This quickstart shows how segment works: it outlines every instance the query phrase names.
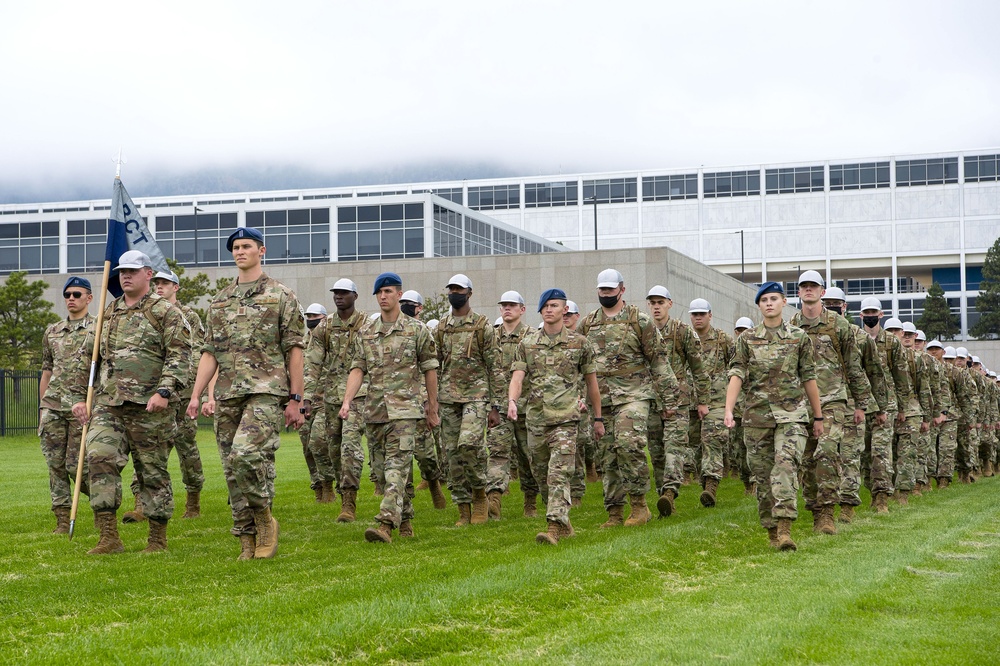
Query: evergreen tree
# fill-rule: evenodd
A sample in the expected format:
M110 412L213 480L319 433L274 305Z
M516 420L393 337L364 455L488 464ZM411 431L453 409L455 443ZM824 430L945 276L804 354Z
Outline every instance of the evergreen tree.
M934 282L928 290L924 305L924 313L916 323L917 328L925 332L927 339L949 340L957 336L960 331L960 322L957 316L953 315L944 296L944 291L938 282Z
M176 296L178 303L192 307L199 315L204 322L206 314L203 308L195 307L202 297L210 293L210 279L205 273L200 272L189 278L184 278L185 268L177 263L174 259L166 258L167 263L170 268L179 278L179 289Z
M982 270L982 279L980 283L980 292L976 302L976 308L980 315L979 322L969 331L973 336L983 339L993 339L1000 338L1000 238L998 238L988 252Z
M37 369L41 367L42 347L42 337L47 326L61 318L52 311L53 304L43 299L42 295L48 284L40 279L30 283L25 278L27 272L14 272L9 275L5 283L0 286L0 367L7 369Z

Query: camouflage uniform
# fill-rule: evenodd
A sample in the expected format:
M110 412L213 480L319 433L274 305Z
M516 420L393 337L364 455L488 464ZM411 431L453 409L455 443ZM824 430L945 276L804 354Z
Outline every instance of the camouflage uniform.
M484 438L490 409L494 406L503 404L505 387L500 350L496 342L496 332L484 315L471 312L464 317L446 316L434 331L438 359L441 367L438 379L441 416L441 438L448 461L452 499L457 504L472 504L474 491L486 491L488 454Z
M806 442L808 425L811 421L803 384L816 378L814 354L809 336L800 329L783 322L780 326L770 330L763 323L745 332L736 339L735 353L729 372L729 377L739 377L743 382L741 391L745 398L743 425L749 463L757 486L758 510L761 525L767 529L776 528L778 519L796 519L797 515L798 468Z
M652 409L647 425L650 457L653 470L653 480L659 495L669 488L678 494L687 466L697 470L700 459L700 442L690 440L691 408L699 404L706 404L709 388L709 379L703 367L700 342L689 325L673 319L669 319L659 331L664 349L677 383L677 414L664 422L659 404Z
M709 407L709 413L700 421L695 413L691 420L690 435L691 448L696 452L696 468L700 469L702 484L708 478L719 480L723 477L724 459L728 446L730 434L724 423L725 404L728 381L728 368L735 352L734 341L727 333L719 329L712 327L703 338L699 337L701 356L701 365L706 376L709 380L709 390L699 397L699 401Z
M919 433L917 440L917 468L916 481L919 486L929 486L937 468L936 441L941 428L932 421L938 417L948 408L944 405L950 402L950 398L944 393L948 391L945 383L943 386L943 369L937 361L928 353L922 350L916 350L917 360L923 367L928 376L930 388L930 411L927 419L929 423L928 431Z
M117 299L105 310L99 353L101 364L97 395L86 442L92 506L95 512L117 512L122 500L121 472L131 453L134 466L142 481L139 497L144 515L158 522L166 522L173 514L173 494L167 465L171 441L176 434L176 412L173 404L157 413L146 412L146 405L158 388L165 388L171 392L170 402L179 401L180 392L186 385L190 370L190 333L180 310L151 291L132 306L126 306L123 296Z
M884 370L887 387L893 388L889 392L890 401L887 407L887 418L884 424L878 424L873 413L866 416L865 450L862 459L862 468L866 485L874 496L880 492L890 496L894 492L893 434L896 412L902 409L910 401L911 387L902 345L896 337L880 328L873 340L880 359L880 363Z
M745 401L742 391L734 407L733 413L735 425L730 431L730 459L733 465L738 467L739 476L745 488L745 494L749 493L753 478L748 462L746 445L744 439L743 422L742 418ZM735 341L734 343L734 355L735 353Z
M511 369L525 372L524 385L527 389L526 414L532 474L537 481L543 498L547 505L546 521L569 525L570 484L576 463L577 437L581 415L579 408L580 383L584 376L596 372L595 354L592 346L584 336L564 327L556 336L550 336L542 330L530 330L517 347Z
M842 471L839 503L843 506L861 506L860 489L862 482L862 459L865 447L867 424L870 420L873 424L879 412L887 413L887 421L896 410L894 389L887 382L886 372L881 363L874 341L858 326L852 323L851 327L860 356L861 366L870 383L872 398L865 411L866 421L856 425L851 418L844 425L844 435L841 447L841 457ZM852 398L848 403L848 414L857 408L857 404Z
M518 418L515 423L506 418L506 412L501 414L501 424L487 431L487 444L489 451L489 459L486 491L507 491L510 479L510 459L515 458L519 477L521 491L526 495L538 495L540 488L532 473L528 447L528 435L525 417L525 395L517 404ZM501 367L504 374L506 385L509 385L511 372L518 346L531 329L521 321L512 333L507 333L501 326L495 329L501 355Z
M322 485L322 479L319 473L315 457L310 446L310 440L313 434L313 426L317 416L323 412L313 411L310 415L305 418L298 432L310 480L310 489L315 490L320 489ZM317 440L322 440L323 438L317 436Z
M938 394L939 398L937 403L946 418L944 422L937 426L932 426L932 445L934 449L934 457L935 467L929 470L929 474L937 479L940 488L942 478L950 483L954 473L957 444L958 418L963 405L967 405L968 397L961 393L962 389L957 374L958 370L948 361L937 361L941 383Z
M975 471L976 449L974 445L975 428L980 406L980 398L976 389L976 384L970 373L965 368L954 366L957 372L958 393L965 398L964 402L959 398L960 412L958 420L957 437L956 470L963 476Z
M988 447L988 432L983 428L989 421L989 397L986 390L986 380L979 370L970 367L968 371L974 381L979 401L979 407L977 411L976 427L972 432L970 447L972 464L974 471L978 472L982 470L984 458L984 453Z
M72 413L72 404L85 401L89 375L80 363L80 358L91 359L91 348L85 348L85 342L92 331L94 318L88 313L79 320L62 320L48 326L42 337L42 370L52 374L40 404L39 431L42 452L48 465L51 502L52 509L71 507L73 494L71 482L75 482L82 427ZM89 495L87 466L84 467L80 491Z
M650 480L645 451L648 438L648 422L651 403L657 399L664 410L679 410L678 383L669 363L652 319L633 305L625 304L617 315L609 319L600 307L579 322L578 329L594 346L597 357L597 373L606 431L598 444L598 451L603 467L604 508L624 506L626 495L632 497L644 496L648 492Z
M263 273L255 282L239 284L236 279L216 295L209 307L203 351L213 354L219 365L215 394L216 401L215 432L228 490L233 522L232 533L237 536L256 534L253 511L272 508L274 495L275 453L280 444L279 435L283 420L283 405L287 402L290 391L286 360L292 349L304 345L305 327L296 296L289 288Z
M914 350L904 348L903 353L912 390L910 400L902 404L901 409L905 415L905 422L896 424L894 443L894 457L896 465L896 473L895 486L897 491L907 493L915 488L917 477L917 437L922 423L929 422L931 418L930 375L928 371L919 360Z
M413 398L420 394L420 386L425 386L424 373L437 368L438 363L434 340L425 325L401 312L394 323L383 323L380 318L368 321L354 339L349 356L350 369L359 369L366 375L368 387L364 416L368 431L370 448L384 456L383 472L379 481L383 484L384 494L376 520L395 529L414 516L411 500L405 489L412 467L412 459L418 431L418 421L424 418L424 403Z
M809 432L802 462L803 474L803 494L807 509L814 512L839 504L842 481L842 446L844 442L844 429L848 422L853 423L853 410L849 410L849 405L867 412L872 401L870 383L862 368L860 355L850 323L842 316L825 307L817 318L809 319L798 311L789 322L806 332L813 344L817 384L824 416L824 436L816 438Z

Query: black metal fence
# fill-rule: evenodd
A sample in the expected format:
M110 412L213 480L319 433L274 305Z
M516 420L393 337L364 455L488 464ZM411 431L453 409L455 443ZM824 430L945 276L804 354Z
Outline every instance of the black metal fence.
M41 372L36 370L8 370L0 369L0 436L23 434L30 434L37 431L39 423L39 388Z

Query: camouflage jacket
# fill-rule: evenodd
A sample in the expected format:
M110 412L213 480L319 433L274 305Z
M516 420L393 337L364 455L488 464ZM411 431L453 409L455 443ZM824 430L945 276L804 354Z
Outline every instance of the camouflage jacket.
M85 401L89 376L89 362L92 356L92 331L95 318L87 312L83 318L76 320L63 319L48 326L43 334L42 343L42 370L52 373L40 406L48 409L69 411L75 403ZM84 346L89 338L91 347ZM86 364L80 364L81 357L85 360Z
M728 383L728 371L729 365L735 353L735 345L733 340L725 331L712 327L704 337L699 336L701 356L703 371L710 380L709 391L706 398L700 396L698 404L707 404L711 409L724 408Z
M967 368L967 374L970 376L976 397L975 416L972 421L980 424L985 422L988 409L988 399L985 393L985 383L983 377L979 372L972 368Z
M843 316L824 308L815 320L807 320L799 310L792 318L789 324L799 327L808 334L813 344L818 388L822 405L853 402L855 408L868 412L872 401L870 383L861 366L861 358L850 323Z
M935 418L939 415L949 413L954 410L954 400L951 382L948 375L946 363L938 360L928 353L924 352L927 356L933 375L932 397L933 399L932 414Z
M504 374L506 385L509 385L517 350L520 343L532 329L521 321L511 334L505 331L502 324L495 329L501 356L501 367ZM518 414L524 414L528 383L526 379L522 389L521 397L517 403ZM501 409L502 414L507 413ZM506 404L502 400L500 404Z
M352 343L350 369L360 368L368 378L368 390L365 408L365 420L369 423L383 423L394 420L423 418L424 411L420 388L425 382L424 373L439 367L434 340L426 326L418 320L401 313L392 324L385 324L378 318L366 322Z
M873 339L865 333L863 329L855 324L850 323L860 355L862 368L869 381L873 400L866 411L867 415L878 412L894 413L898 411L891 377L882 363Z
M815 357L812 343L808 335L800 329L784 322L780 326L770 331L763 323L737 337L735 353L728 375L742 379L742 392L745 397L743 416L743 426L769 428L781 423L808 423L812 421L803 383L816 379Z
M525 371L524 388L529 388L526 403L526 420L529 426L550 426L562 423L579 421L581 417L579 409L580 385L586 375L596 372L595 354L592 345L583 335L565 328L552 338L542 330L530 330L517 346L511 369Z
M126 305L123 297L116 298L105 310L99 353L101 365L98 386L98 403L105 405L117 406L127 402L145 404L160 387L177 394L187 385L191 352L189 328L180 310L150 290L132 307ZM92 334L87 344L92 344Z
M339 405L343 402L351 360L349 356L353 343L368 320L368 315L364 312L355 310L354 314L345 321L336 313L327 316L310 332L305 361L305 390L304 397L316 405L321 399L330 405ZM364 380L356 396L361 399L367 395L368 382Z
M240 284L235 280L215 296L208 310L205 340L202 350L214 355L219 365L219 374L215 389L216 399L227 399L258 394L288 397L290 389L286 360L291 348L304 348L305 326L296 296L290 289L263 273L254 283Z
M930 392L932 380L930 373L914 350L905 348L903 350L907 369L912 389L911 399L906 404L905 413L906 417L921 416L925 422L932 419L931 411L931 396Z
M496 341L496 331L485 316L471 311L466 317L455 317L452 313L443 318L434 332L438 360L441 366L438 374L439 390L439 402L447 404L489 401L493 405L506 405L506 382L501 360L501 353Z
M957 414L950 414L949 417L964 425L975 423L975 416L978 409L978 396L976 395L974 383L968 372L963 368L950 364L950 374L955 405L957 409Z
M659 335L651 318L635 306L626 304L615 317L609 319L599 307L580 321L576 330L587 337L595 349L597 364L597 376L603 405L619 405L642 400L657 400L661 409L672 410L679 409L678 382L668 360Z
M881 365L885 368L887 383L891 380L895 395L896 411L903 411L905 407L910 401L912 393L910 378L902 345L898 339L893 335L880 328L876 335L872 338L879 355Z
M200 360L200 351L204 342L204 337L205 329L201 318L197 312L189 306L179 303L174 304L180 309L191 334L191 348L192 350L190 368L187 385L183 394L189 397L196 379L198 364Z
M665 352L678 384L678 405L680 409L692 409L699 404L708 404L710 390L710 378L704 366L702 356L702 343L691 327L675 319L668 319L664 325L658 329Z

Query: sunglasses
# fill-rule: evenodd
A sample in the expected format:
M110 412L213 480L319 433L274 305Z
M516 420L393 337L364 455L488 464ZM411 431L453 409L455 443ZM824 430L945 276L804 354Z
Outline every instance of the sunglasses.
M74 298L75 299L81 299L85 295L84 292L79 292L73 291L75 292L64 292L63 295L64 299Z

